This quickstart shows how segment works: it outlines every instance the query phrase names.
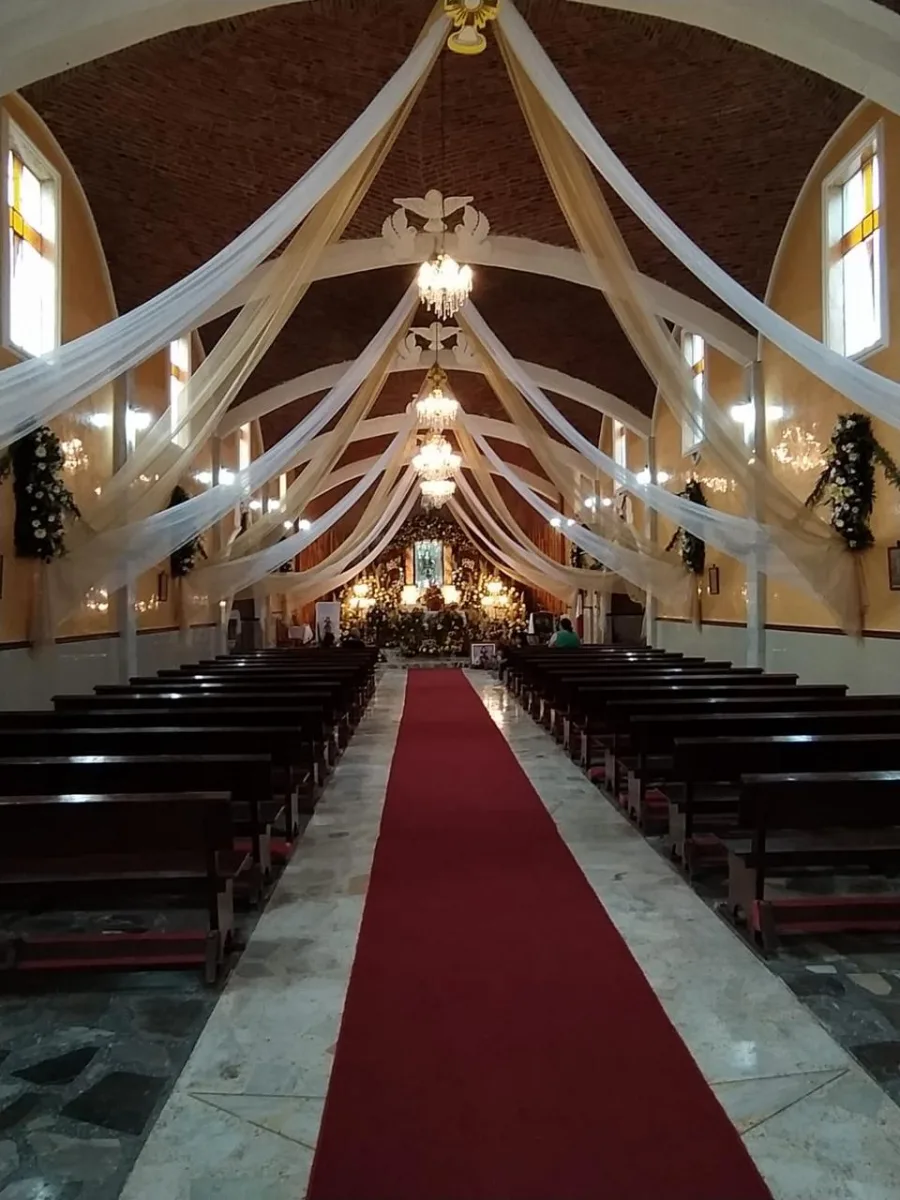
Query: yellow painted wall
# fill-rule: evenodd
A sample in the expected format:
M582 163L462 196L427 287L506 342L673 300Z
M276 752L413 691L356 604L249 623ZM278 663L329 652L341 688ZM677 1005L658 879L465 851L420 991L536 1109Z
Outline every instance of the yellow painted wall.
M768 303L802 330L819 339L823 338L823 183L828 176L880 120L883 133L883 176L882 219L887 252L889 345L866 360L867 368L900 380L900 238L896 226L900 209L893 199L900 194L900 118L866 102L855 111L826 149L804 186L784 235L770 282ZM837 416L857 408L767 342L761 350L767 406L782 406L784 418L768 427L770 467L795 495L805 500L818 476ZM863 558L868 607L865 628L875 631L900 631L900 593L889 591L886 549L900 540L900 493L888 487L879 470L872 528L877 543ZM833 628L836 620L822 604L782 583L769 581L768 623ZM896 460L900 462L900 432L873 418L875 435ZM818 511L827 520L828 509Z

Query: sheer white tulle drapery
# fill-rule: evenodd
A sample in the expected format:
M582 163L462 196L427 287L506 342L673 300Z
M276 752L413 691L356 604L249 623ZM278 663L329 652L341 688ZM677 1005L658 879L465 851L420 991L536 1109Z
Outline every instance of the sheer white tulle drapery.
M290 465L303 445L316 436L343 407L371 373L401 331L406 329L418 303L417 286L413 282L380 330L327 395L289 434L242 470L237 472L233 483L219 484L183 503L133 523L100 533L79 549L48 567L47 576L54 617L58 622L72 611L91 588L104 588L111 593L136 581L143 572L166 560L172 552L200 534Z
M448 22L442 18L433 20L407 59L355 122L281 199L220 253L184 279L137 308L39 358L31 359L0 372L0 447L26 434L146 359L199 322L205 312L278 247L351 168L365 148L380 135L428 71L441 46Z
M761 334L821 380L874 415L900 429L900 384L838 353L789 322L731 278L670 219L631 174L597 130L511 1L507 0L500 8L499 24L508 49L561 124L595 168L654 235L705 285Z

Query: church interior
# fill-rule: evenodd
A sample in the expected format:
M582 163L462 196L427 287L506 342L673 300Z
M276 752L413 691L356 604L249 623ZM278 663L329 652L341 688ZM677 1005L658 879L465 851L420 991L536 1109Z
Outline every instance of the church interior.
M900 51L900 0L93 0L0 1L0 1200L893 1200L900 1192L900 335Z

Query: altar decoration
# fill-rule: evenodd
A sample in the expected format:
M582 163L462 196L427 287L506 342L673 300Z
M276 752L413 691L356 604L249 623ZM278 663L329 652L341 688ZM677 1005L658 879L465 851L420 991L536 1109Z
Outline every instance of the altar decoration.
M507 643L528 626L524 595L510 580L500 577L484 559L453 520L431 511L410 516L381 557L342 594L342 619L360 627L368 641L383 648L395 648L408 657L468 657L472 643Z

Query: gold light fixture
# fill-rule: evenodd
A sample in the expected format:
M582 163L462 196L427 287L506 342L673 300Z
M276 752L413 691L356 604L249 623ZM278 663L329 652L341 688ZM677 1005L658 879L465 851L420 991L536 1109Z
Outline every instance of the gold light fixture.
M498 14L499 0L444 0L444 11L453 23L454 31L448 36L447 45L452 52L464 55L477 55L484 51L488 42L481 31L489 21L495 20Z
M416 403L416 412L419 425L437 433L450 426L455 422L459 407L457 400L449 393L449 381L446 374L436 362L428 372L425 383L428 390Z
M439 508L456 493L456 483L450 479L440 479L426 478L421 481L420 486L423 504L425 509Z

